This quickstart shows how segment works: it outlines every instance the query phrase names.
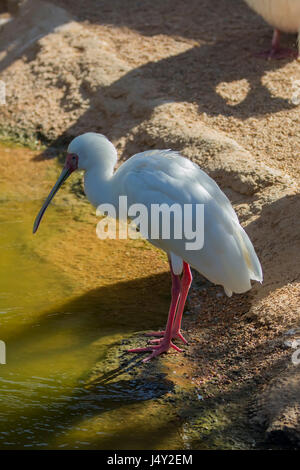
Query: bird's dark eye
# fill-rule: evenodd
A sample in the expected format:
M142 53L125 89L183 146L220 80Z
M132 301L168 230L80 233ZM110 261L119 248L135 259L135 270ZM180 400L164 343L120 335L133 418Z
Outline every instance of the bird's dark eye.
M72 159L74 162L76 160L76 156L73 156Z

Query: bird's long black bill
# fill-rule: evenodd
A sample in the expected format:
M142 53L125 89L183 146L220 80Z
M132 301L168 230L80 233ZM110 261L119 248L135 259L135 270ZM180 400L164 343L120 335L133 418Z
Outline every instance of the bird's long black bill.
M48 206L55 195L61 186L71 173L70 169L68 168L63 168L63 169L57 181L48 196L38 214L35 220L33 228L33 232L34 234L37 230L39 226L43 216Z

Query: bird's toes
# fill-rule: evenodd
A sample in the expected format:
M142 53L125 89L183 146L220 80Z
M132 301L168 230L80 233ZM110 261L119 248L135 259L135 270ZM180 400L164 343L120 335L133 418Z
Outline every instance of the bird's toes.
M152 354L144 359L143 362L147 362L151 360L153 358L159 356L159 355L168 351L169 347L161 347L161 345L157 345L159 346L152 346L153 349Z
M269 60L278 60L290 58L297 58L297 52L294 50L286 48L280 48L278 49L273 49L265 51L261 51L255 54L255 56Z
M170 346L171 347L177 351L179 352L183 352L184 351L173 343L171 341Z
M144 359L143 360L142 362L145 363L151 360L155 355L152 353L152 354Z
M145 336L164 336L165 332L163 331L155 331L151 332L145 333Z
M180 352L184 351L170 341L163 338L159 339L150 340L151 343L159 343L157 344L152 344L148 346L143 348L139 348L129 349L128 352L136 353L140 353L147 352L151 351L151 354L143 360L143 362L147 362L153 358L163 353L165 353L171 348L172 348L179 352Z
M129 349L126 351L132 353L141 352L147 352L152 351L152 347L149 346L150 347L139 348Z
M181 340L184 344L188 344L188 342L183 336L180 332L178 332L175 337Z

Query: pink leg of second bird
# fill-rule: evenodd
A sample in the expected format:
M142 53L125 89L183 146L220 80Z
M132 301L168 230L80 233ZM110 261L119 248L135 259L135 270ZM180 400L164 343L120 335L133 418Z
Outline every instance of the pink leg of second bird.
M266 51L258 53L258 55L264 57L268 59L282 59L290 57L297 57L297 52L292 49L286 48L281 48L280 45L280 31L276 29L274 29L271 46L271 50Z
M181 321L185 303L192 280L192 277L189 265L184 262L184 268L182 280L180 280L180 276L174 274L171 264L170 265L172 280L172 298L166 328L163 332L154 332L153 335L158 335L163 337L156 340L159 344L155 345L150 345L144 348L139 348L131 349L127 352L146 352L151 351L151 355L142 361L146 362L171 348L172 348L180 352L183 351L175 345L172 341L173 338L177 337L181 339L186 343L186 341L180 333Z

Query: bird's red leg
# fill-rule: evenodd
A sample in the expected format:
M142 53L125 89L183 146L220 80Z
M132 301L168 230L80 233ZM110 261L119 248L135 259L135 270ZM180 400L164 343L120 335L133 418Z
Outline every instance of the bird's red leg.
M166 327L163 337L158 345L150 345L144 348L137 348L128 350L128 352L145 352L152 351L151 355L142 361L146 362L154 357L159 355L164 352L167 352L170 347L171 347L180 352L183 351L171 342L172 336L173 326L180 294L180 290L181 283L179 275L175 275L170 264L171 269L172 283L172 298Z
M271 50L266 51L258 53L259 56L264 57L268 59L283 59L289 57L297 57L297 53L293 50L288 48L281 48L280 45L280 32L278 29L274 29L271 46Z
M276 29L274 29L273 34L271 45L270 57L276 56L280 49L280 31Z
M188 294L192 281L192 276L189 264L183 261L183 273L181 281L180 299L179 302L176 315L173 326L172 331L172 339L178 338L182 340L186 345L187 343L186 339L182 335L180 331L181 327L181 324L184 308ZM165 331L146 333L147 336L164 336ZM157 339L149 341L153 343L160 342L162 338Z
M183 262L183 275L181 280L181 284L180 299L175 320L174 323L172 333L172 338L178 338L182 340L186 345L187 342L180 332L182 319L184 308L188 294L192 281L192 275L190 267L188 263Z

